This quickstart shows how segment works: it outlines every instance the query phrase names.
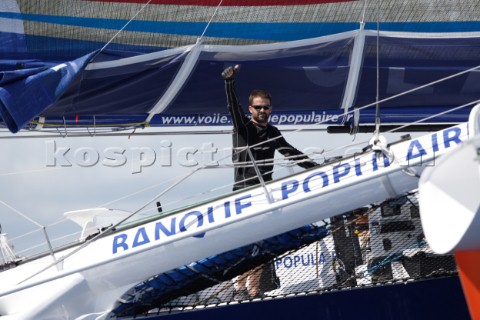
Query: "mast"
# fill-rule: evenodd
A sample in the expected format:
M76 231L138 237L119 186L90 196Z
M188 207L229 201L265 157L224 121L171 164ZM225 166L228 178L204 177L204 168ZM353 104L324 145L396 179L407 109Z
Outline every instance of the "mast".
M9 244L8 242L8 238L6 233L2 233L2 229L0 224L0 250L2 259L4 263L9 263L15 261L17 258L13 250Z

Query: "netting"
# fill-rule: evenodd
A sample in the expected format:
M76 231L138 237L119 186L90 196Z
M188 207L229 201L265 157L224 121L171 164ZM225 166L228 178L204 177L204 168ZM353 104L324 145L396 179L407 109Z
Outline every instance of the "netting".
M249 261L242 267L251 266L250 270L243 272L243 268L216 270L216 279L205 274L204 279L210 280L211 287L202 290L192 291L196 286L183 286L176 298L166 299L175 285L173 279L169 285L157 286L150 284L149 295L156 295L156 305L153 298L141 307L150 307L148 313L159 314L236 303L241 303L255 300L279 298L295 295L330 291L348 288L387 284L397 282L416 281L428 278L450 276L458 273L453 255L437 255L430 249L425 239L421 224L416 193L409 193L404 196L342 214L320 223L325 225L316 228L327 228L329 231L316 240L310 235L310 241L298 242L298 237L289 238L292 243L297 239L297 248L273 257L273 250L266 250L266 255L259 254L259 249L257 245L245 247L242 252L236 251L243 257L241 261ZM131 303L125 303L116 309L116 316L132 315L132 311L137 310ZM145 282L128 294L139 301L147 302L146 298L141 296L139 287L145 288ZM212 266L210 261L202 261L204 270ZM226 281L218 281L218 275L222 275ZM182 279L183 284L189 280Z
M330 0L254 1L219 0L213 1L198 0L194 1L130 1L126 0L108 1L34 0L3 0L0 6L0 31L5 32L3 42L8 44L0 48L0 53L16 53L18 59L22 53L52 58L78 57L106 46L108 50L139 52L150 52L162 49L194 44L200 36L205 44L229 44L240 45L304 39L359 29L359 21L367 22L367 28L376 29L376 21L382 22L381 30L432 32L453 31L478 31L479 4L473 1L419 1L415 0L353 1Z
M254 273L251 277L241 276L237 283L243 282L244 289L247 289L247 281L256 282L254 296L262 296L263 292L273 290L279 286L272 261L272 259L296 248L302 247L319 240L327 236L328 230L325 225L307 225L300 228L279 235L217 255L212 256L177 268L150 278L137 285L122 296L118 305L112 312L117 316L128 316L137 314L138 312L147 311L154 306L159 306L191 293L200 291L206 288L216 287L221 289L212 291L208 289L204 293L211 295L202 300L208 301L210 300L220 302L231 300L240 289L232 291L232 287L228 285L229 281L237 275ZM181 300L187 304L195 303L196 299L186 298L188 302Z
M469 1L386 1L303 0L287 1L274 0L256 1L215 0L169 1L108 0L88 1L53 0L2 0L0 4L0 43L1 101L0 116L11 133L24 129L56 132L61 129L83 134L147 127L164 127L177 131L178 127L218 127L229 124L220 73L228 65L240 64L242 70L238 77L239 97L247 96L252 88L266 88L275 98L275 112L270 121L278 125L298 125L371 123L375 120L370 108L346 119L339 116L357 107L372 106L375 101L396 97L383 102L382 122L411 122L426 114L438 114L448 109L477 101L479 35L480 27L480 6ZM435 118L434 122L458 123L467 120L466 111ZM448 77L452 79L433 82Z

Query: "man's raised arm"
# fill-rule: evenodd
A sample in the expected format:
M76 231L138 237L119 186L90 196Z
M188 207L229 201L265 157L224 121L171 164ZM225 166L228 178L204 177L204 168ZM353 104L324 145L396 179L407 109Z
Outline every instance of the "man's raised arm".
M231 66L227 68L222 72L222 76L225 81L225 88L227 99L227 105L229 112L231 115L234 128L241 129L250 120L245 115L239 103L236 90L235 83L235 74L238 70L239 66L237 65L234 67Z

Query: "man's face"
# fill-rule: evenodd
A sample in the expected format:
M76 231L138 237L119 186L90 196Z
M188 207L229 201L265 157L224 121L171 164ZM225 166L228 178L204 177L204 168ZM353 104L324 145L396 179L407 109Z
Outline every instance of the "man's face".
M253 97L252 105L249 106L249 111L251 112L252 116L252 121L259 124L265 125L268 123L268 119L270 114L272 110L272 108L270 104L270 100L260 97L255 97L254 99Z

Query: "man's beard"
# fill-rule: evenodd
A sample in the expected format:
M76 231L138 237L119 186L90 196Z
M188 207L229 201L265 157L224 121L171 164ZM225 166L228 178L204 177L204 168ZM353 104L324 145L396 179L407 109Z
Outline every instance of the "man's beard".
M258 115L254 117L254 119L257 123L266 124L267 124L268 120L268 115L264 114L260 115L259 113Z

